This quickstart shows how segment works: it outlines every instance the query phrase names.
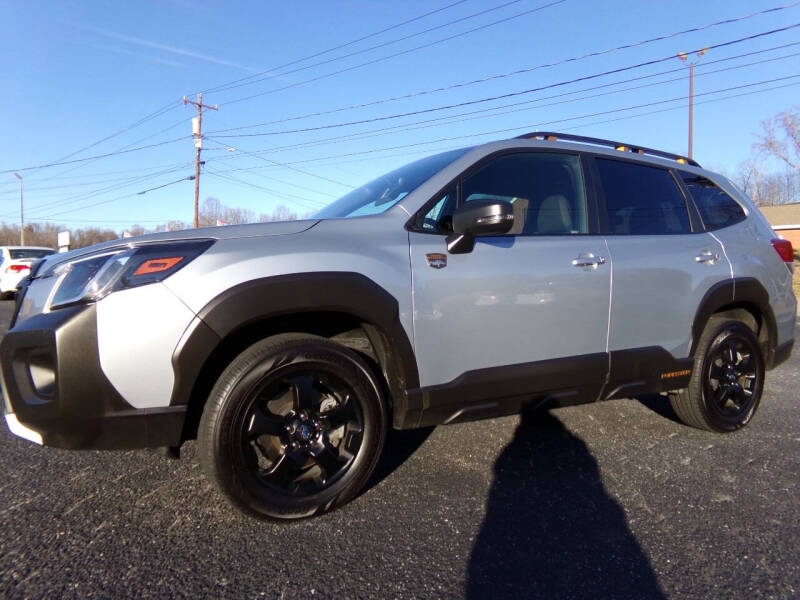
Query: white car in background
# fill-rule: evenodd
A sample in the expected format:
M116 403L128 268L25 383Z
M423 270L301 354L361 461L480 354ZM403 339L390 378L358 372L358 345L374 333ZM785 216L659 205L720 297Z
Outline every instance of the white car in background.
M0 299L16 292L22 279L28 276L30 272L30 267L37 259L56 253L55 249L44 247L22 246L0 246Z

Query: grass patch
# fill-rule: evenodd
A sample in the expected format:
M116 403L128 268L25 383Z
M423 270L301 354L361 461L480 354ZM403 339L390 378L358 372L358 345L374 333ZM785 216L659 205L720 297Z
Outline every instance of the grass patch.
M800 300L800 259L795 260L795 265L793 279L793 288L795 296Z
M800 249L794 250L794 259L793 290L796 297L800 300Z

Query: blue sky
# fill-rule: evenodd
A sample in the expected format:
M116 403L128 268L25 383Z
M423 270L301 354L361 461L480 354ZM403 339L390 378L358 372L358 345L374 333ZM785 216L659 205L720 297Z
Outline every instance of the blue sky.
M678 2L551 0L312 1L299 3L174 0L127 2L24 2L0 1L3 92L0 96L0 220L18 220L18 183L10 171L24 168L26 221L52 221L74 227L97 225L120 230L136 222L148 227L174 219L192 221L194 183L179 180L194 173L194 152L190 121L195 112L180 101L205 89L204 102L220 107L204 114L204 167L200 197L215 196L228 205L269 213L279 204L301 213L316 209L382 172L433 152L544 129L615 139L681 153L687 150L687 111L685 98L689 73L676 58L641 67L635 65L800 23L800 6L788 0ZM796 28L710 49L696 69L695 158L704 166L731 171L749 156L761 121L800 102L800 29ZM623 49L608 50L784 5L786 9ZM29 168L67 161L81 161L45 168Z

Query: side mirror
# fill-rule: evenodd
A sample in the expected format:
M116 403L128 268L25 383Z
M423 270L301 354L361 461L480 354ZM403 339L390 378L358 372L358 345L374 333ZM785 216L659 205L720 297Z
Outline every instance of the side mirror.
M453 233L447 236L446 240L448 252L454 254L471 252L474 247L475 236L499 234L505 233L511 229L514 219L513 208L510 203L487 200L473 200L458 208L453 215Z

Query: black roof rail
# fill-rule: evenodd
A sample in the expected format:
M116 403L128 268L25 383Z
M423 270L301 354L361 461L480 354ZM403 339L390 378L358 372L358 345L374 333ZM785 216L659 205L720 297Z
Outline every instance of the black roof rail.
M683 164L700 167L699 163L690 158L671 153L639 146L604 139L554 132L544 132L541 131L524 134L516 137L515 139L541 139L545 141L554 141L561 140L610 147L620 151L629 151L638 154L645 154L673 160Z

